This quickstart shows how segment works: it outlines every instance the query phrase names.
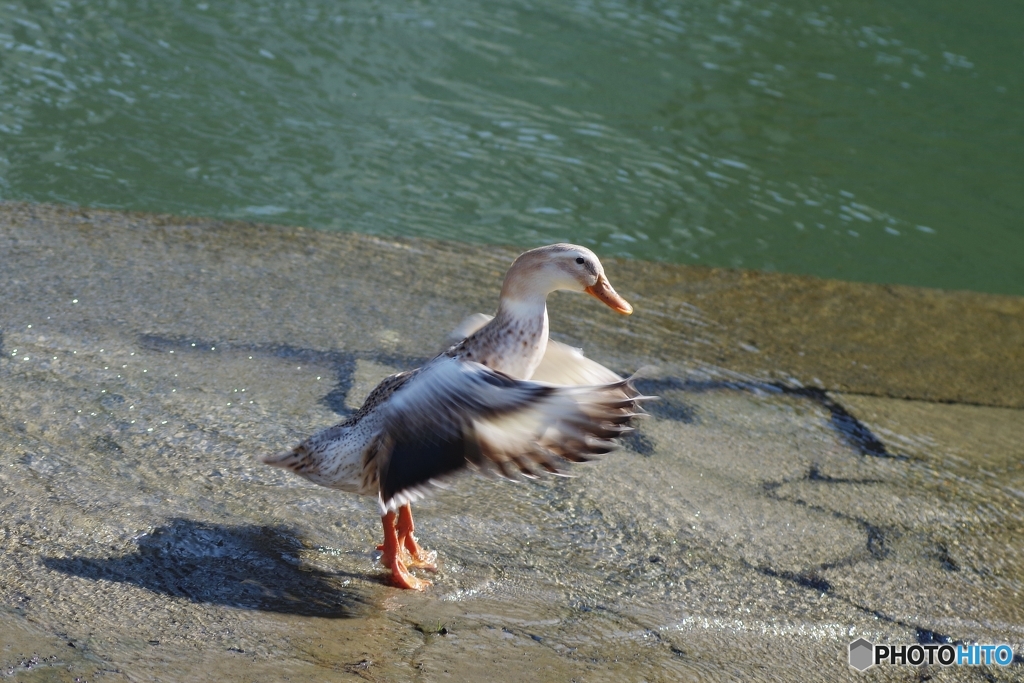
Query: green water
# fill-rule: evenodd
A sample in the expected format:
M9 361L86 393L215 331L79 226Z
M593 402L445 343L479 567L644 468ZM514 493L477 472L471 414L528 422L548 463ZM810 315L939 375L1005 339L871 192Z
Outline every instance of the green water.
M787 2L442 2L99 2L33 0L0 5L0 198L239 218L337 229L531 245L565 239L591 245L602 254L816 274L830 277L1024 294L1024 139L1024 13L1015 0L810 3Z

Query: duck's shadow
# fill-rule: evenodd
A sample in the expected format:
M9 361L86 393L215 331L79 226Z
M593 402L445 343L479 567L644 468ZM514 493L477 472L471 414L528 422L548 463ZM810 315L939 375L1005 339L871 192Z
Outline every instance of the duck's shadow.
M364 604L362 597L343 583L348 575L338 572L326 572L301 564L298 555L303 547L301 540L285 529L252 525L224 525L174 518L167 524L136 538L137 551L129 555L110 558L75 557L67 558L45 557L42 562L52 570L89 579L130 583L154 592L185 598L197 603L211 603L246 609L325 618L346 618L356 616Z

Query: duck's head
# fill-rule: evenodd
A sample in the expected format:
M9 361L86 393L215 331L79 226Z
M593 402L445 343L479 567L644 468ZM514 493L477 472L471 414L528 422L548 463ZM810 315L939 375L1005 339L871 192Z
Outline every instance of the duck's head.
M506 301L543 301L550 292L564 290L589 293L619 313L626 315L632 314L632 306L614 291L597 256L587 248L570 244L554 244L530 250L520 255L513 263L506 275L502 289L502 299Z

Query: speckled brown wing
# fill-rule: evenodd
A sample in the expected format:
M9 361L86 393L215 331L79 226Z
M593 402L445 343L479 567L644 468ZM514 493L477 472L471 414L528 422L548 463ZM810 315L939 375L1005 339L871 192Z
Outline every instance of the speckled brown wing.
M630 430L628 423L645 397L623 398L622 390L627 381L592 387L567 387L517 380L476 363L441 356L422 368L419 374L394 393L384 407L387 416L374 453L379 480L381 510L394 509L425 495L432 485L466 468L488 471L509 478L521 475L531 477L540 472L557 472L561 460L583 461L616 448L614 438Z
M342 422L319 431L288 451L260 457L264 463L289 470L319 485L360 494L377 496L379 488L379 475L377 467L376 448L384 422L382 410L393 394L414 377L419 370L393 374L380 382L370 393L359 410Z

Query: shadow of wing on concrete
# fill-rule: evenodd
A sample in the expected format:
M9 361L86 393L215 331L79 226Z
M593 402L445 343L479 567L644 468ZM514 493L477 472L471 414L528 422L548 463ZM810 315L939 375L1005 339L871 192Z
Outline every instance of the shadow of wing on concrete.
M43 557L44 564L52 570L89 579L129 583L157 593L186 598L197 603L212 603L245 609L328 618L346 618L356 616L364 602L354 591L342 585L345 575L325 572L302 564L297 556L303 547L300 539L285 529L252 525L224 525L174 518L168 524L136 538L137 550L133 554L111 558L77 557L63 558Z

